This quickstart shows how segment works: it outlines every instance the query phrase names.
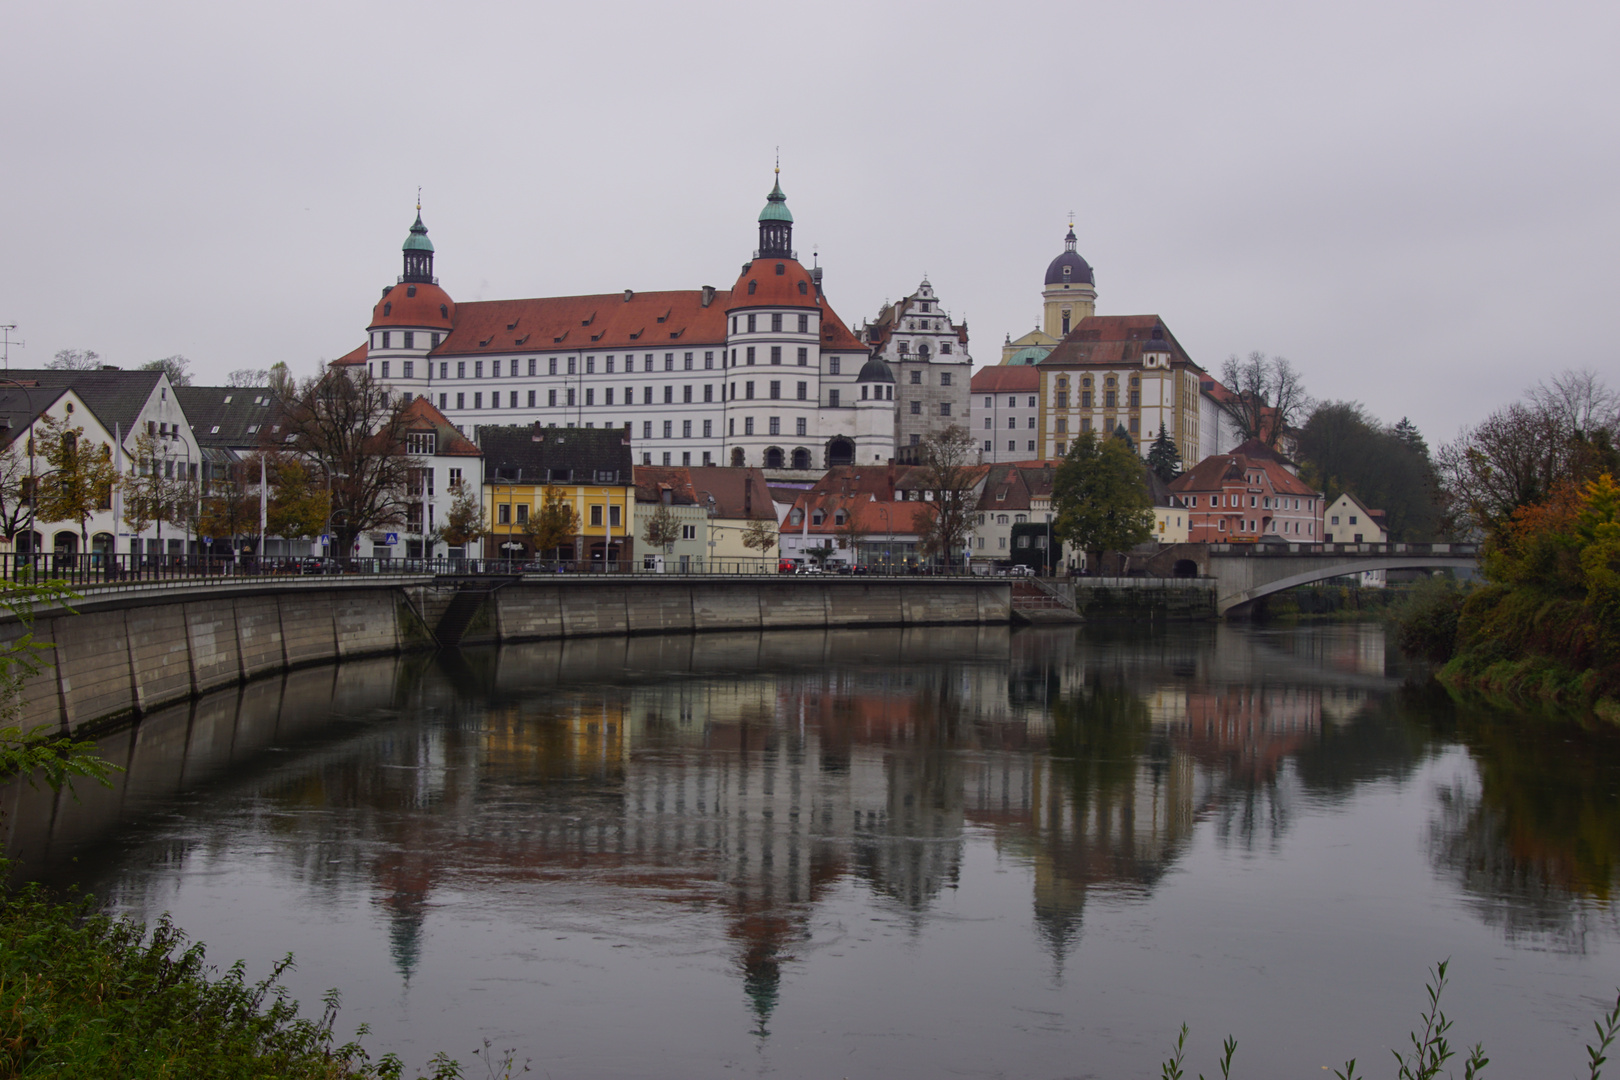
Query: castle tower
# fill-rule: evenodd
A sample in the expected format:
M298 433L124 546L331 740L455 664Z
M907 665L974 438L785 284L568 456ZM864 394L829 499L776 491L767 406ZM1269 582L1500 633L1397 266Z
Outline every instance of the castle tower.
M1062 339L1084 318L1095 314L1096 289L1093 268L1076 252L1077 240L1072 221L1065 242L1065 250L1050 263L1046 272L1043 292L1045 333L1054 339Z
M417 216L402 247L403 271L395 285L385 287L368 326L367 372L409 398L426 392L430 381L429 353L439 345L453 328L455 303L433 278L433 247L417 206Z

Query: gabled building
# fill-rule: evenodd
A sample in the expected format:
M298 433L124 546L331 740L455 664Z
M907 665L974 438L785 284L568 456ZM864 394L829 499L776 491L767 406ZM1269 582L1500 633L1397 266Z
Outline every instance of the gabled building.
M475 440L483 456L484 472L482 490L486 516L485 557L524 560L534 556L533 542L524 529L542 506L549 490L557 490L573 509L579 526L571 543L571 559L592 569L629 569L637 549L633 530L635 499L630 435L620 429L551 428L537 424L478 427Z
M482 451L424 397L415 398L404 408L406 451L416 461L409 473L406 520L396 534L398 546L388 545L386 532L380 544L373 540L377 557L433 558L449 554L449 545L435 534L442 528L455 495L465 484L478 492L484 483Z
M953 323L926 277L914 293L882 308L874 322L858 327L856 333L869 348L874 359L881 360L892 374L895 405L893 412L894 439L898 454L953 425L967 426L972 362L968 349L968 331L965 323Z
M1264 540L1311 544L1322 543L1323 497L1294 475L1281 457L1258 441L1250 440L1229 453L1208 457L1170 483L1168 490L1186 505L1189 524L1187 540L1196 543L1254 542Z
M1040 443L1039 420L1039 371L1033 365L989 366L976 373L971 382L973 413L971 434L981 442L982 462L995 463L1031 460L1038 455Z
M1351 492L1344 492L1326 508L1323 536L1326 543L1387 543L1389 539L1384 511L1369 508ZM1357 576L1362 587L1383 588L1388 583L1386 570L1365 571Z
M364 344L333 363L336 368L368 371L398 394L427 397L460 428L539 423L546 428L611 429L628 433L635 461L644 465L760 467L808 474L834 465L885 460L894 455L894 403L887 387L880 401L858 380L870 352L829 305L820 268L802 267L792 246L793 217L778 181L758 218L758 245L729 290L714 287L456 303L433 275L435 253L419 213L403 247L403 272L376 302Z
M763 471L756 468L711 468L695 467L687 471L693 491L710 516L706 544L712 541L712 557L723 564L753 559L776 559L776 549L762 551L748 548L743 542L745 531L756 522L768 522L774 526L779 522L772 496Z
M989 467L978 499L976 525L971 541L974 559L994 563L1011 559L1013 549L1013 527L1017 525L1050 523L1052 516L1052 494L1056 462L1027 461L1013 464L1000 464Z
M689 471L679 467L639 466L634 468L635 492L635 534L642 553L639 569L661 572L678 568L683 573L703 569L707 551L708 515L693 488ZM660 543L654 543L653 525L662 514L670 527L670 536Z
M156 469L167 479L198 486L204 457L173 387L163 371L104 369L86 371L47 369L12 370L10 379L46 390L72 390L102 428L120 444L125 471ZM106 551L176 556L195 551L196 544L175 526L153 526L137 535L122 519L120 493L113 492L113 514L106 524Z
M48 553L66 557L77 556L87 551L79 520L48 521L37 516L38 502L35 495L50 472L48 422L54 420L83 430L79 445L114 456L115 438L72 387L41 387L28 380L17 380L21 385L0 385L0 512L0 524L16 531L10 536L0 535L0 540L19 555ZM95 555L112 554L115 532L114 493L109 491L83 526L88 536L88 552Z

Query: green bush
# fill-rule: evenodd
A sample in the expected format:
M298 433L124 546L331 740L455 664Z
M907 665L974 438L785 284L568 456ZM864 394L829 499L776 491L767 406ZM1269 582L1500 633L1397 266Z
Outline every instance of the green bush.
M1450 659L1455 651L1463 594L1450 579L1435 577L1414 584L1394 612L1397 628L1397 643L1404 652L1440 664Z
M186 945L184 936L166 917L148 931L136 922L95 913L88 902L65 904L49 901L36 886L0 898L0 1077L117 1077L123 1080L277 1078L399 1078L403 1066L393 1054L373 1063L357 1043L334 1044L337 993L329 994L320 1020L303 1019L279 980L292 964L289 956L263 981L249 986L240 961L221 975L206 966L202 945ZM458 1065L441 1055L434 1062L434 1077L444 1080L461 1075Z

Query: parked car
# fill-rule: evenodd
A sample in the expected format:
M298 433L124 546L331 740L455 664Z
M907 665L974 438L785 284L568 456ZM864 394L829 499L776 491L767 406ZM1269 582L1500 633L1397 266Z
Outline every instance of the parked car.
M819 575L823 574L823 568L814 564L807 563L797 567L794 573L802 575Z
M792 574L796 572L797 564L793 559L780 559L778 566L778 574Z
M1034 568L1026 564L1016 563L1008 567L1006 573L1010 576L1020 577L1035 576L1035 572Z

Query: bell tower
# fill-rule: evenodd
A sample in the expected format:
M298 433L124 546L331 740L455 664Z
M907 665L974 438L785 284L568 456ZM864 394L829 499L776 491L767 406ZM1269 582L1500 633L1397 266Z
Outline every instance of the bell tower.
M402 283L421 283L436 284L433 274L433 262L434 248L427 236L428 230L422 221L418 202L416 219L403 246L403 272L399 280Z
M776 181L758 218L759 230L759 247L755 254L755 258L774 258L789 259L795 257L791 244L793 217L786 205L786 198L780 187L779 165L776 169Z
M1044 309L1043 328L1046 334L1056 339L1063 339L1085 318L1095 314L1096 289L1093 269L1077 251L1077 240L1072 219L1065 240L1065 250L1048 265L1043 292Z

